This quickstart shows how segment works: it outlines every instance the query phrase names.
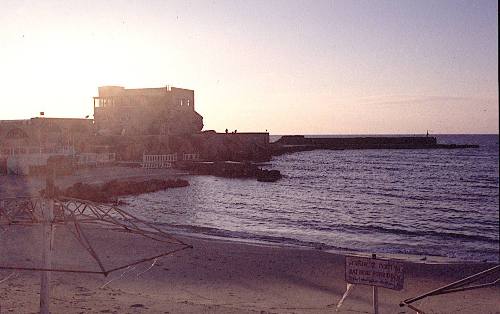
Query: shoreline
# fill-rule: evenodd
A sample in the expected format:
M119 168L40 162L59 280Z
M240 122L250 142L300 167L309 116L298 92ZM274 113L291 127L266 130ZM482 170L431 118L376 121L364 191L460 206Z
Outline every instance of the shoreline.
M167 226L166 230L171 234L180 237L191 239L227 242L229 243L254 245L273 248L287 248L325 252L325 253L343 256L348 256L371 257L372 253L359 250L332 248L322 243L316 243L310 242L311 245L273 241L268 241L256 238L246 238L228 235L226 236L210 234L203 232L197 232L194 230L185 230L191 227L194 229L199 229L199 227L193 226L184 226L180 227L159 223L152 223L161 227ZM376 252L377 257L383 259L389 259L416 264L429 265L463 265L461 264L491 265L500 262L500 258L498 261L461 260L448 257L433 255L417 255L413 254Z
M291 238L287 239L275 239L271 236L267 236L251 234L247 236L239 236L228 230L190 225L171 225L164 223L154 223L169 228L172 233L194 238L223 240L245 244L259 243L263 245L307 249L322 251L334 254L360 256L370 256L371 252L364 251L347 248L337 248L321 242L305 241ZM145 180L157 178L167 179L171 178L188 177L193 175L174 169L148 169L120 166L113 166L109 167L100 167L78 170L74 175L57 177L55 181L58 187L66 188L77 182L92 184L100 184L114 180ZM0 176L0 198L11 198L20 190L28 191L21 197L29 197L38 196L38 191L44 187L44 178L20 176ZM401 253L394 253L376 252L379 257L383 257L423 264L428 264L495 263L491 260L465 260L449 257L433 255L421 255ZM12 182L15 188L7 193L1 188ZM127 197L133 197L133 195L124 195L117 198L121 200Z

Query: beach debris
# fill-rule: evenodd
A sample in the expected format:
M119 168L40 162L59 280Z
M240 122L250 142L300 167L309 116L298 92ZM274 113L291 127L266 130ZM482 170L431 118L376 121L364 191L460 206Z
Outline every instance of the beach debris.
M137 268L135 266L133 267L130 266L126 268L119 276L108 281L99 288L99 289L103 289L104 288L108 285L116 280L117 280L127 277L125 276Z
M146 307L142 304L139 303L135 304L130 305L130 307L135 308L141 308Z
M348 283L346 289L346 290L342 297L337 304L336 309L337 312L343 304L348 295L350 294L354 287L354 284L352 284Z
M151 269L156 264L158 259L154 259L154 260L150 266L148 268L141 272L136 274L136 278L140 277L142 275Z
M111 283L115 281L120 280L126 278L130 274L138 268L135 266L133 267L128 267L118 276L108 281L99 288L99 289L103 289ZM149 267L147 267L144 271L138 272L136 274L136 279L148 271L153 267L154 267L157 262L158 259L154 259L154 260Z

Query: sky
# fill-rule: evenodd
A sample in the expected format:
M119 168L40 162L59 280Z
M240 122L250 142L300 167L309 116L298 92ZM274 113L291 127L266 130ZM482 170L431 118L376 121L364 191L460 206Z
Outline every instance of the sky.
M195 108L204 118L205 130L268 131L272 134L388 134L459 133L499 133L498 62L498 1L481 0L473 1L448 0L340 1L249 0L207 1L21 1L0 0L0 119L24 119L36 116L43 110L46 117L91 117L98 85L118 85L130 88L173 86L195 90Z

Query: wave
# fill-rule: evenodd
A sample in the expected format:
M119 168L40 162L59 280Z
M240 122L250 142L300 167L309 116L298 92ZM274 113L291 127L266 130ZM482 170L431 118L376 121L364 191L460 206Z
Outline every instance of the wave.
M177 224L167 224L157 223L157 225L167 226L176 230L182 233L192 234L229 239L240 241L295 246L336 252L341 253L371 253L375 252L379 253L402 254L420 256L441 256L454 259L458 258L462 260L486 260L493 261L497 259L499 251L493 248L471 249L468 253L452 252L442 252L443 246L409 245L405 247L372 245L370 246L363 242L353 242L348 246L334 245L318 241L306 241L290 237L280 236L265 235L248 232L235 231L208 227Z
M330 245L322 242L308 241L301 240L294 238L281 236L261 235L249 232L235 231L228 230L209 227L188 225L156 223L156 225L162 226L166 226L184 231L189 233L193 232L197 234L202 234L227 238L261 241L268 243L281 244L315 248L329 250L360 251L346 247Z
M392 234L412 236L419 237L424 237L429 236L444 240L449 239L453 239L473 241L479 241L493 244L498 243L499 239L498 237L494 237L477 234L466 234L446 231L422 230L415 230L392 228L386 228L381 226L375 225L351 225L347 226L344 226L344 230L347 231L351 228L351 231L356 233L360 231L367 232L371 232L373 231L386 234Z

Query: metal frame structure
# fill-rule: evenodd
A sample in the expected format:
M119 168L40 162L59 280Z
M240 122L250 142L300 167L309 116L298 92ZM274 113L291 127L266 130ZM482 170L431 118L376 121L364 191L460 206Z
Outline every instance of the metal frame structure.
M423 294L416 297L406 299L399 304L401 307L406 306L419 314L424 314L426 313L411 304L415 302L423 299L428 297L451 293L483 288L492 287L500 284L500 265L497 265L490 268L447 285ZM487 278L488 276L496 274L494 273L498 273L496 278L492 281L486 283L471 285L471 284Z
M19 225L27 226L48 223L52 225L65 225L75 238L88 253L99 267L99 271L84 269L78 269L34 267L25 267L17 265L4 265L0 260L0 269L58 272L85 273L102 274L106 276L112 272L178 252L192 247L153 225L117 207L74 198L58 197L53 199L41 198L27 198L9 198L0 200L0 227ZM110 231L119 230L145 237L169 246L157 254L136 260L132 262L107 269L103 264L99 255L93 247L83 229L83 224L110 228ZM53 201L53 217L52 221L47 222L44 213L44 204L49 201Z

